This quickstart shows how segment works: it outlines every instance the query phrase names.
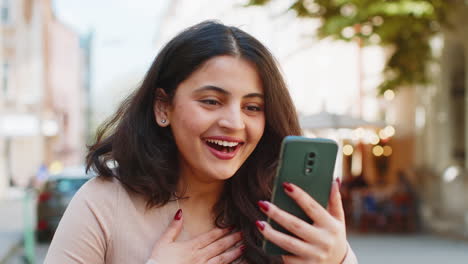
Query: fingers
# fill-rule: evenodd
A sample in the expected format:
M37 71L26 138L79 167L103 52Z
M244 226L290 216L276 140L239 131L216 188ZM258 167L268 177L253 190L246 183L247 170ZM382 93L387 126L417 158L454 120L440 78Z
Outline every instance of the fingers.
M236 233L231 234L224 237L210 244L201 250L202 250L203 254L205 254L211 258L212 257L219 255L233 246L242 239L242 236L240 232L236 232Z
M313 226L299 218L291 214L284 211L273 204L265 201L259 201L258 204L262 211L270 218L279 224L292 233L304 240L308 242L316 241L320 235L317 229Z
M284 189L287 194L297 203L306 214L309 218L313 220L315 224L321 225L325 225L331 221L330 215L325 208L314 199L307 193L299 187L291 183L283 183Z
M227 234L232 231L231 229L227 228L222 229L220 228L215 228L210 231L206 233L204 233L194 238L191 242L194 243L194 247L198 249L200 249L204 248L212 243L217 240L223 237Z
M235 248L231 250L225 252L215 257L210 259L207 263L208 264L221 264L230 263L240 257L245 249L245 246L243 245L240 246Z
M314 220L314 225L310 224L268 202L260 201L259 206L264 213L271 219L281 225L297 237L277 231L264 221L257 221L256 223L260 231L266 239L293 254L295 256L283 256L283 260L285 264L314 263L337 263L338 259L345 254L346 234L344 224L344 212L342 207L341 196L339 190L339 183L333 181L328 203L328 211L313 198L299 187L293 184L288 183L284 183L285 192L298 204L308 217Z
M256 224L258 228L265 238L280 247L286 250L295 255L302 256L307 256L311 255L315 251L314 246L296 238L285 234L274 229L270 225L264 221L257 221Z
M182 229L183 223L183 216L182 211L183 210L179 209L174 216L174 218L166 230L162 235L160 241L162 242L169 243L175 241L177 237L180 233Z
M345 215L343 207L342 202L340 191L339 189L340 185L337 181L333 181L329 202L328 205L328 210L331 215L337 219L342 222L345 222Z

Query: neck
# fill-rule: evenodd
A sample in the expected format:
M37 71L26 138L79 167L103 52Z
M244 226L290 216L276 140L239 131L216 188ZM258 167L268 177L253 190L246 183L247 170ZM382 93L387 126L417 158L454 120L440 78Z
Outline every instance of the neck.
M200 180L192 175L186 174L182 174L178 185L177 194L184 198L179 201L184 205L184 210L187 209L199 210L207 212L207 211L211 212L213 207L219 199L224 185L224 181L217 181L205 182Z
M214 206L217 202L221 194L224 182L223 181L207 183L197 181L192 178L187 178L183 177L179 183L178 190L178 196L184 197L178 201L178 205L183 212L184 219L188 220L184 222L184 231L189 238L192 238L203 233L207 232L215 227L214 221L215 217L213 209Z

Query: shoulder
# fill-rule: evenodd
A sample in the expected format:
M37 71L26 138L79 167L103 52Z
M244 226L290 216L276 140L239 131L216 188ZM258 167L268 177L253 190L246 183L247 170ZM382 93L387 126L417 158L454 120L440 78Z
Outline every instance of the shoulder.
M124 189L121 183L115 178L111 179L106 178L98 176L91 179L82 186L78 191L75 196L75 198L80 199L102 201L107 201L107 200L111 201L115 199Z
M78 195L82 193L99 195L99 194L103 195L107 195L115 192L122 188L123 188L121 184L117 179L113 178L109 179L110 178L105 178L101 176L97 176L97 177L92 178L81 187L77 194Z
M117 178L105 178L101 176L96 177L91 179L81 187L74 197L72 202L80 203L82 207L83 205L94 211L100 210L108 214L105 215L113 215L115 216L119 215L119 211L125 211L130 207L139 207L146 208L146 199L140 195L125 188L123 184Z
M116 218L115 216L118 210L118 200L119 194L123 188L117 180L96 177L91 179L80 188L71 201L61 219L51 244L47 258L45 263L103 263L107 251L112 245L112 238L115 233L114 229Z
M91 179L80 188L73 198L69 206L70 210L84 209L91 210L96 216L103 215L111 216L111 215L115 214L115 210L124 189L121 183L116 179L109 179L98 176Z

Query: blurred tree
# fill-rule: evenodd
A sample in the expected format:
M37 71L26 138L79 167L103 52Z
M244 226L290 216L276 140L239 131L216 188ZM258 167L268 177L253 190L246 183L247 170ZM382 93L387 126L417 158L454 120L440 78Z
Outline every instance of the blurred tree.
M389 56L384 71L384 81L379 85L378 89L381 94L387 90L394 90L401 86L410 86L418 84L427 84L429 80L429 73L427 67L433 58L430 46L430 39L441 31L441 26L450 26L447 19L451 11L459 5L468 5L468 1L462 0L295 0L288 10L294 10L299 17L319 18L322 22L318 30L318 36L322 38L329 37L336 39L348 41L356 41L361 45L380 45L389 48ZM272 0L250 0L247 5L264 5Z

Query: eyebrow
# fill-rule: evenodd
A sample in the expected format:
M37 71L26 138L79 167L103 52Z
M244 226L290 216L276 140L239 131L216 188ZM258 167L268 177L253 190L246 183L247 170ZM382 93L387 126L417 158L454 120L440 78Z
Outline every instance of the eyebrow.
M216 86L210 85L205 85L195 90L195 93L199 93L205 91L214 91L220 93L224 95L231 95L231 93L222 88ZM250 98L257 97L263 99L264 99L264 95L260 93L250 93L245 95L244 94L243 98Z

